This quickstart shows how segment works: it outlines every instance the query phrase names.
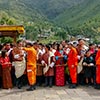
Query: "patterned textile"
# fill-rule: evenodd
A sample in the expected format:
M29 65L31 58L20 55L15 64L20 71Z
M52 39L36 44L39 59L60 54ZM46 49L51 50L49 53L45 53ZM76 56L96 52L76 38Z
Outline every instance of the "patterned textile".
M63 54L62 53L64 52L56 51L55 53L56 59L57 57L55 67L56 67L55 70L55 85L58 86L64 86L65 84L65 77L64 73L65 71L65 67L61 65L65 65L64 64Z
M2 75L3 87L5 89L12 88L12 81L10 72L10 68L3 68L2 71Z
M55 77L56 75L55 80L55 85L58 86L64 86L65 85L65 81L64 70L64 66L58 66L60 67L56 67Z

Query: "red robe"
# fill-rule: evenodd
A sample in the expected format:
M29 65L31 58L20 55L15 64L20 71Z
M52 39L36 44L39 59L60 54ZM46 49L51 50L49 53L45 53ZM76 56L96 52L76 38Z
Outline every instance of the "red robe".
M62 56L61 58L62 54L58 51L56 51L55 54L55 56L58 56L58 60L56 60L55 67L55 85L58 86L64 86L65 84L65 78L64 69L65 69L63 65L64 65L64 61ZM60 66L57 66L58 65Z
M10 62L9 57L4 57L6 58L1 57L0 59L0 63L2 67L2 78L3 84L3 88L8 89L8 88L12 88L12 82L10 70L11 70L11 66Z
M97 66L96 71L96 83L99 84L100 84L100 49L99 49L96 55L96 59L95 57L96 63L96 68Z
M72 83L75 83L76 85L77 81L77 67L78 63L77 52L75 48L73 46L68 55L68 66L69 70ZM72 67L73 66L75 67Z

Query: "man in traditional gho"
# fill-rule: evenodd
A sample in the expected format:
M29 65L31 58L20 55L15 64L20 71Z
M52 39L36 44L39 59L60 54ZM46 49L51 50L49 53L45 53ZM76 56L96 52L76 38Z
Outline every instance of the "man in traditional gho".
M42 59L42 55L45 53L42 51L42 46L44 45L40 44L39 43L37 50L37 86L41 86L43 82L43 65L41 63Z
M46 86L52 87L53 83L54 69L54 62L55 58L54 60L54 55L50 50L50 46L48 45L46 45L45 50L45 52L42 57L42 62L41 60L42 65L44 65L43 71L45 78L45 85L43 86L48 87Z
M72 42L70 42L69 41L68 46L70 50L68 54L68 62L67 62L70 76L72 84L70 84L69 88L76 88L77 80L77 69L78 61L76 48L74 48Z
M82 65L82 63L81 63L87 50L88 50L88 47L87 47L84 39L78 39L78 43L76 47L76 48L78 55L78 62L81 66L81 70L79 74L78 72L78 84L84 85L84 73ZM78 68L79 68L79 67L78 66Z
M36 65L37 57L37 53L35 49L33 48L33 44L29 42L26 44L28 46L23 48L27 53L27 75L30 87L26 90L28 91L32 91L36 89L35 85L36 83Z
M23 84L23 76L26 68L26 64L24 54L25 53L23 49L22 51L22 42L21 41L17 41L17 43L13 48L12 53L13 57L12 55L13 59L13 62L12 63L15 69L16 83L16 85L20 90Z

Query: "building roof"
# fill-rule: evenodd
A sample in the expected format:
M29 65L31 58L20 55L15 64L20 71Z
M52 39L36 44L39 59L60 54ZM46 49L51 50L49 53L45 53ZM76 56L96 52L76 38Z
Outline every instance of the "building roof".
M14 37L18 35L19 34L23 34L24 32L24 27L21 25L17 26L7 25L0 25L0 37L7 36Z

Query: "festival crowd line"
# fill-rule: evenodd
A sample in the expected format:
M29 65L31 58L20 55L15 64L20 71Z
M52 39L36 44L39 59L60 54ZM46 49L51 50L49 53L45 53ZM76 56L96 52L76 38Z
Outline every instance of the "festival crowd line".
M16 87L19 89L23 89L23 86L29 85L28 89L25 90L30 91L36 90L34 89L39 86L44 87L48 87L52 88L54 86L63 86L67 85L71 89L76 88L80 85L83 85L87 87L92 86L96 89L100 89L100 45L92 44L86 44L86 42L84 39L80 39L74 42L70 41L71 42L65 40L59 43L55 42L54 43L45 45L38 42L34 42L34 43L28 41L24 41L24 42L20 40L15 44L6 43L0 45L0 87L4 89L9 89Z

